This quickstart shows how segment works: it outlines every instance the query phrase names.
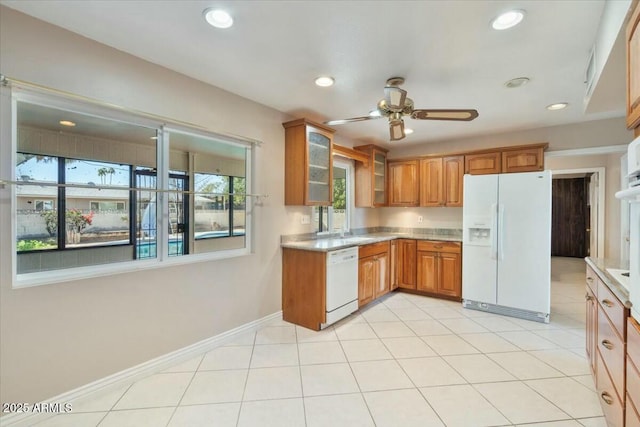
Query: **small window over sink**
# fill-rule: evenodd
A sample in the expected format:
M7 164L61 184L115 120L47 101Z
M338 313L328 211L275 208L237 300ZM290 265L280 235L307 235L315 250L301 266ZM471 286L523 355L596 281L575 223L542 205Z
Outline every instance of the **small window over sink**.
M326 233L350 231L350 212L352 204L353 165L349 162L335 160L333 166L333 202L332 206L319 206L313 207L313 216L316 233Z

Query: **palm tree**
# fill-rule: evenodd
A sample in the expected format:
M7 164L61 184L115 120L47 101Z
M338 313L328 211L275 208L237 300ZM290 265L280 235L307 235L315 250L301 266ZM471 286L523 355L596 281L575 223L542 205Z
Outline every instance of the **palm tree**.
M109 175L109 185L111 185L113 176L115 173L115 169L112 167L102 167L97 170L97 174L100 178L103 185L106 183L106 176Z

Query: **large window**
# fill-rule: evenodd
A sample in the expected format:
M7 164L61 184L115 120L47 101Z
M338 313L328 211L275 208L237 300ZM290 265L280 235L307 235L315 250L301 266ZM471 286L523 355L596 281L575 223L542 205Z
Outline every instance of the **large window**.
M162 262L172 259L199 260L208 254L215 258L249 253L248 196L250 189L250 160L251 144L187 129L172 129L126 113L115 113L92 105L29 94L26 101L17 96L14 101L17 137L13 144L16 162L11 176L16 187L14 203L15 215L15 248L17 281L29 284L53 281L51 272L57 270L72 277L74 273L84 277L130 268L139 260ZM122 267L125 262L134 263L129 267ZM43 103L34 102L33 98L42 99ZM89 112L79 114L85 107ZM89 266L103 266L98 270ZM54 106L44 106L51 101Z

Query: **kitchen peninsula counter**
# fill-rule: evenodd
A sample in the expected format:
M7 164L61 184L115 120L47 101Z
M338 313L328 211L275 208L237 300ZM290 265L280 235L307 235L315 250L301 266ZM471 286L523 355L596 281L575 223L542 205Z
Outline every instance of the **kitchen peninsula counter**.
M427 240L432 241L462 242L462 232L444 234L435 232L411 232L407 233L397 232L377 232L372 233L353 235L348 235L344 237L331 237L314 239L298 240L283 240L280 247L295 249L325 252L349 247L358 246L399 239Z
M603 258L597 258L587 257L585 260L588 266L596 273L603 284L607 286L610 290L620 301L626 308L630 308L631 306L628 289L615 278L608 270L609 269L624 270L629 271L629 264L618 260Z

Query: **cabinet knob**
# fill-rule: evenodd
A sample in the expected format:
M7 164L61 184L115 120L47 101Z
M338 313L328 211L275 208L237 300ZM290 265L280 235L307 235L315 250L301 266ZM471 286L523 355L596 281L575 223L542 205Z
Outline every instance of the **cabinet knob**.
M607 307L613 307L614 304L609 300L607 299L603 299L601 303Z
M589 282L593 282L594 279L592 277L588 277L585 279Z
M607 392L606 391L601 393L601 397L604 402L608 405L612 405L614 400L613 399L611 395Z
M610 341L606 340L603 340L601 343L606 349L611 350L612 350L614 346L613 345Z
M588 301L594 300L593 299L593 297L588 294L585 295L585 300Z

